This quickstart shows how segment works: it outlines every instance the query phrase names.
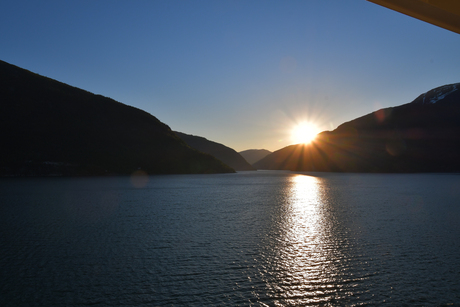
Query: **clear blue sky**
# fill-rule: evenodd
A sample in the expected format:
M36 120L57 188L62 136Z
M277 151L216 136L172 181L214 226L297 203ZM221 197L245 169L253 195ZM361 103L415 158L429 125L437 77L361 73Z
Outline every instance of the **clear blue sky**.
M362 0L240 1L177 1L173 0L103 1L27 1L15 0L2 3L0 14L0 59L37 73L145 110L175 130L204 137L231 147L238 151L252 148L279 149L292 143L290 131L295 123L304 120L314 121L322 130L332 130L342 123L384 107L396 106L411 101L423 92L438 86L460 81L460 35L451 32Z

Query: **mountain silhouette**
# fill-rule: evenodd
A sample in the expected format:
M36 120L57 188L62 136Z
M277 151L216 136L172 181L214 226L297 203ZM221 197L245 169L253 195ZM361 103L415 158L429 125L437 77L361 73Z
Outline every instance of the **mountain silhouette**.
M248 150L247 150L239 152L239 153L246 161L252 165L268 155L272 153L271 152L267 150L263 149L250 149Z
M253 165L259 169L273 169L303 171L350 172L460 172L460 83L438 87L423 94L410 103L395 107L382 109L343 124L332 131L321 132L314 141L307 145L299 144L286 147L274 152Z
M90 175L129 174L141 170L149 174L234 172L231 168L211 156L192 149L184 142L166 125L153 116L141 110L99 95L94 94L36 74L7 63L0 60L0 129L2 142L0 156L0 175L7 176Z
M191 147L200 151L211 155L238 171L242 171L255 170L242 156L233 149L226 146L222 144L205 139L207 138L187 134L179 132L174 132Z

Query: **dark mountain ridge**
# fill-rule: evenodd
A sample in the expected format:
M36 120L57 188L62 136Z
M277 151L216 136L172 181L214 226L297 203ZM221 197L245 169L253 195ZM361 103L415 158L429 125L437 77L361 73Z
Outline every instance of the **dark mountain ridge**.
M460 83L438 87L423 94L410 103L395 107L382 109L345 123L339 126L334 130L320 133L312 143L307 145L292 145L277 151L253 165L259 169L284 169L302 171L369 172L460 172Z
M179 132L174 132L191 147L202 152L209 154L215 157L229 166L238 171L244 171L255 170L242 156L233 149L222 144L215 142L209 140L203 137L196 136L183 133Z
M187 145L166 125L153 116L139 109L115 101L30 72L7 63L0 60L0 128L1 134L0 175L88 175L129 174L140 169L149 174L233 172L231 168L211 156L198 152Z

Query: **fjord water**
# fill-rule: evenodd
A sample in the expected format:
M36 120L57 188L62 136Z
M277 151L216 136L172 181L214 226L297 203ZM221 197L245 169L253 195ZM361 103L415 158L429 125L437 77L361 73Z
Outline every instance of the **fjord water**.
M0 184L0 240L2 251L0 255L0 306L303 306L308 305L331 306L374 305L387 304L401 306L434 306L460 303L460 174L349 174L258 171L232 174L151 176L144 181L136 181L128 177L92 178L59 178L1 179Z

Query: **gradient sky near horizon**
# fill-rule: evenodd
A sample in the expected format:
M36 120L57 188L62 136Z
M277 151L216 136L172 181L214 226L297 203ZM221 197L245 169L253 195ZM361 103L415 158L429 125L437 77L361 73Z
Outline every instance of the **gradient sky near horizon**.
M322 130L332 130L342 123L385 107L395 106L410 102L420 94L440 85L460 82L460 35L363 0L217 1L141 1L84 0L74 1L15 1L4 2L0 11L0 60L57 80L147 111L177 131L202 136L240 151L248 149L267 149L273 151L293 143L289 133L298 122L311 121Z

